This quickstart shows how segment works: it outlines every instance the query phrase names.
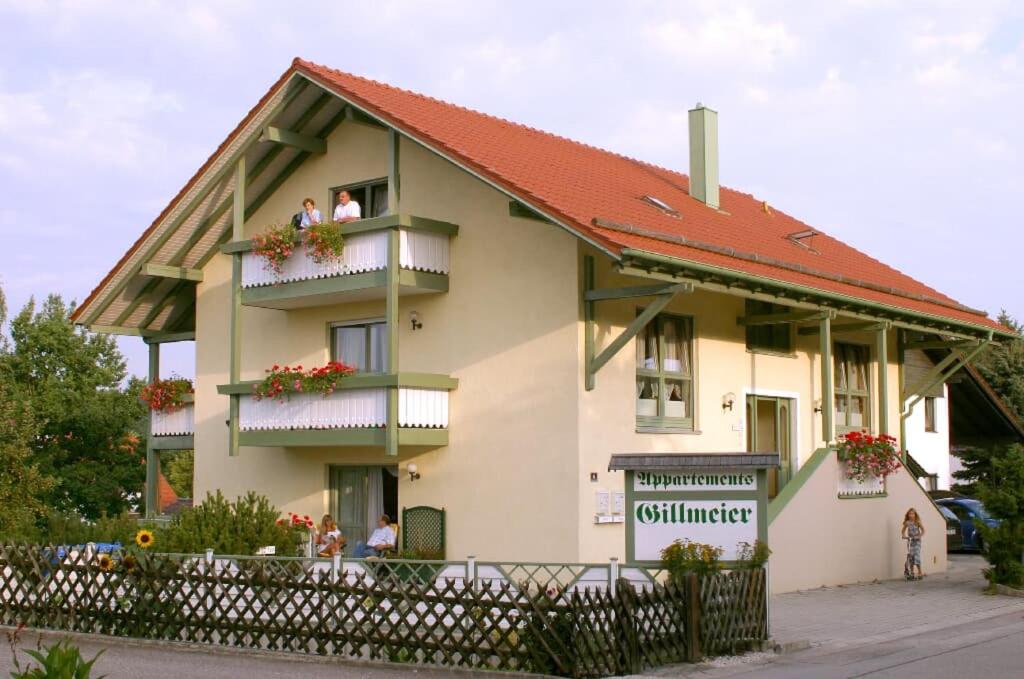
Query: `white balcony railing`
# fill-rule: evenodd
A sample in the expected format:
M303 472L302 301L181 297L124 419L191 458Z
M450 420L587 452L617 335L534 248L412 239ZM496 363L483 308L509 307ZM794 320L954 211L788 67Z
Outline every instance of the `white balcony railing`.
M250 396L240 397L239 426L241 431L331 429L384 427L387 419L387 393L384 387L355 389L341 389L326 397L319 394L294 394L283 402L272 399L257 400ZM399 390L399 427L444 428L448 427L448 390L402 387Z
M151 422L150 427L152 436L181 436L194 434L194 404L186 403L180 409L170 412L151 411Z
M884 479L876 477L870 478L862 482L848 478L846 471L846 465L841 461L838 467L839 473L837 484L838 496L846 498L863 497L868 497L882 495L886 492Z
M250 251L242 255L242 288L250 288L297 281L336 277L385 269L387 264L387 249L388 237L386 231L375 231L346 236L341 260L319 265L306 255L306 245L299 245L283 266L282 274L278 274L266 267L263 259ZM400 267L407 269L447 274L449 270L449 236L445 234L400 229Z

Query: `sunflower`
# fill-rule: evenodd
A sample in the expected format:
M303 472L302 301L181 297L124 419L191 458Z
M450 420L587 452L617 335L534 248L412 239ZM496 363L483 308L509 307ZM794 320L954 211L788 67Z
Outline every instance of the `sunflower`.
M123 557L122 562L122 566L127 573L134 573L138 566L139 565L135 557L130 554L128 554Z
M108 572L113 569L113 561L108 554L101 554L98 558L98 564L99 568L103 571Z
M146 529L142 529L137 532L135 540L138 546L144 549L150 548L154 541L154 536L152 532Z

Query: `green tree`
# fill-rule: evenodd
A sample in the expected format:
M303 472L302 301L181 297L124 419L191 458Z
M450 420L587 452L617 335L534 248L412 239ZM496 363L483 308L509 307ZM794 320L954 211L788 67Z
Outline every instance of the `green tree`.
M1024 418L1024 338L1023 339L1005 340L981 353L974 363L984 378L1020 418ZM1024 333L1024 327L1004 310L998 315L998 321L1018 334Z
M30 404L36 421L36 433L30 446L42 473L56 480L45 501L58 510L76 512L90 519L104 514L115 515L129 508L142 489L145 473L141 436L137 432L147 413L137 397L143 382L131 379L125 387L126 364L113 339L74 328L69 319L74 305L65 305L60 296L50 295L38 310L33 299L11 320L11 347L2 355L3 371L16 390L18 398Z
M194 451L190 449L165 453L161 456L163 471L168 482L177 495L182 498L191 498L193 491Z
M32 461L33 453L30 444L35 434L35 424L29 403L15 397L9 384L0 379L0 538L27 537L32 531L46 509L43 500L55 485L53 479L44 476Z
M1015 444L994 449L989 459L991 471L978 480L978 496L991 516L1001 521L997 527L983 527L982 531L987 549L986 558L991 566L985 573L991 583L1019 587L1024 586L1024 445Z

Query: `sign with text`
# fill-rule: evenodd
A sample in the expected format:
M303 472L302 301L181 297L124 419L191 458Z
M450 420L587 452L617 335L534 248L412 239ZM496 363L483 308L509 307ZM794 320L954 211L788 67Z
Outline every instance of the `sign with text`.
M639 456L637 467L631 468L629 456L616 457L616 462L626 473L626 544L627 560L654 563L660 562L662 550L678 540L712 545L722 550L722 560L734 561L743 543L751 545L758 541L767 542L767 469L772 463L772 459L747 462L742 458L737 466L707 467L707 455L699 462L684 455L679 456L679 466L669 465L657 469L643 468L648 456Z
M681 539L718 546L723 550L722 559L731 560L736 558L737 546L744 542L753 545L758 538L758 509L756 500L721 501L682 500L678 501L636 501L633 509L634 559L642 561L659 561L661 550L677 539Z
M634 490L642 492L651 491L700 490L732 490L757 491L756 471L722 469L724 470L710 470L638 471L634 473Z

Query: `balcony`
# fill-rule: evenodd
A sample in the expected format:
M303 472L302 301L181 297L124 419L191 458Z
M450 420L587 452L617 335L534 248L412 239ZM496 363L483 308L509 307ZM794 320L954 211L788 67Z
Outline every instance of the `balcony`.
M194 406L192 394L188 394L184 397L187 401L182 408L171 412L150 411L150 446L155 450L166 450L189 449L193 448L194 422Z
M306 256L305 245L298 246L279 274L266 268L262 259L252 252L252 241L243 241L222 246L222 252L241 253L241 304L282 310L325 305L385 297L387 279L389 231L397 227L399 244L399 295L423 294L448 291L450 237L458 231L457 225L409 215L390 215L343 224L340 228L345 238L343 254L341 261L319 264Z
M384 446L387 433L388 390L395 389L398 393L398 444L436 447L448 445L448 427L449 391L457 386L457 380L445 376L415 373L399 373L395 375L362 374L345 378L334 393L328 396L317 394L296 394L283 401L268 399L257 400L251 395L254 382L218 386L219 393L239 395L239 445L244 446Z

